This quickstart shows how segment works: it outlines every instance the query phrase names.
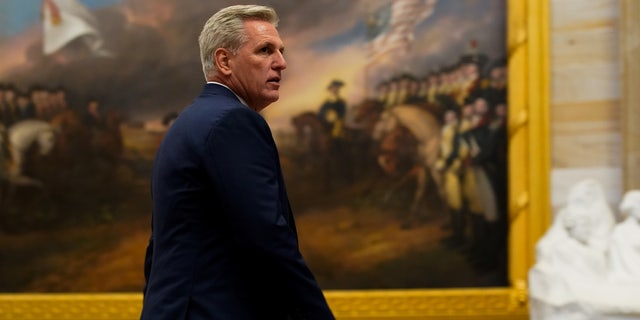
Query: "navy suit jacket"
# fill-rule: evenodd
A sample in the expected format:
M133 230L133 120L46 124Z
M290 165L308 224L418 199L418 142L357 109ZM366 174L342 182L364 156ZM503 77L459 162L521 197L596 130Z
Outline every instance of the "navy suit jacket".
M151 182L153 204L152 233L145 262L145 278L144 301L141 319L151 320L166 319L334 319L319 287L299 251L296 229L282 174L277 150L267 123L260 114L242 104L228 88L215 84L207 84L201 94L179 116L171 126L157 151Z

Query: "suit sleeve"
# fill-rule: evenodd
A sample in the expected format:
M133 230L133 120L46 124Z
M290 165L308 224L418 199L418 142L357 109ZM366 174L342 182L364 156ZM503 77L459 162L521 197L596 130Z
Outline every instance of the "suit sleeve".
M231 111L212 129L207 140L207 171L224 204L225 217L231 228L234 243L246 255L251 255L260 266L253 271L264 273L258 276L278 285L288 304L305 319L334 319L322 293L298 249L297 236L285 217L290 212L283 202L284 187L280 182L280 170L276 147L267 124L259 114L247 108L239 108Z

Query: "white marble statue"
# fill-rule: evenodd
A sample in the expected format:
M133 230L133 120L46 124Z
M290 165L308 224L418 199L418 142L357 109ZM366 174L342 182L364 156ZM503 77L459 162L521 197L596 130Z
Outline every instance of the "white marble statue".
M531 319L553 320L558 319L640 319L640 191L631 191L625 195L620 208L625 220L616 226L614 213L608 206L603 188L596 180L588 179L577 184L571 188L566 205L556 215L552 225L536 245L536 263L529 272L529 290L531 306Z
M547 306L542 316L533 319L565 319L572 316L564 314L553 318L547 310L569 305L578 299L579 295L594 284L603 280L606 272L606 255L607 237L614 224L614 217L606 202L605 194L600 184L594 180L585 180L572 187L569 194L566 206L559 211L555 218L551 227L537 244L536 249L537 264L529 271L530 297L538 304Z
M640 190L634 190L626 193L620 205L619 209L623 220L614 229L610 238L609 261L610 270L609 274L610 280L618 283L625 284L632 282L640 285Z

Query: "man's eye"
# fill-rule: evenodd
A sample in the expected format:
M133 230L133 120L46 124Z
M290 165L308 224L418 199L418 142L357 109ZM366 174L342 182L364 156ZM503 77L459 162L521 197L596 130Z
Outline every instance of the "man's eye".
M267 53L268 53L270 52L270 48L268 47L264 47L260 49L260 52Z

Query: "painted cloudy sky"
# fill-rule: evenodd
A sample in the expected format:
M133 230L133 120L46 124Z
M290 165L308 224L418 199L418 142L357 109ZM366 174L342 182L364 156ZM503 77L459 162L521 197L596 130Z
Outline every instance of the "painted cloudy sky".
M45 57L42 53L42 35L39 9L41 0L2 0L0 10L0 82L12 82L24 89L33 84L56 86L61 85L67 88L74 104L81 105L91 96L101 99L105 107L118 109L133 120L148 120L160 117L168 111L182 109L201 89L204 81L199 60L197 37L204 22L212 13L224 6L241 3L237 1L185 0L82 0L96 16L107 47L117 55L112 58L100 58L75 52L83 50L80 43L74 43L57 54ZM376 66L366 71L366 16L389 1L359 0L348 1L332 0L302 0L296 1L272 0L256 2L274 7L281 17L279 30L286 47L288 67L285 71L281 91L281 100L263 112L273 126L286 125L290 116L301 111L317 109L324 97L326 84L336 77L347 82L344 92L350 106L358 103L364 96L366 88L399 72L411 71L417 76L423 76L431 69L455 62L460 55L468 51L470 42L476 39L479 49L493 59L504 56L505 20L505 0L440 0L431 16L416 27L415 38L410 54L392 66Z

